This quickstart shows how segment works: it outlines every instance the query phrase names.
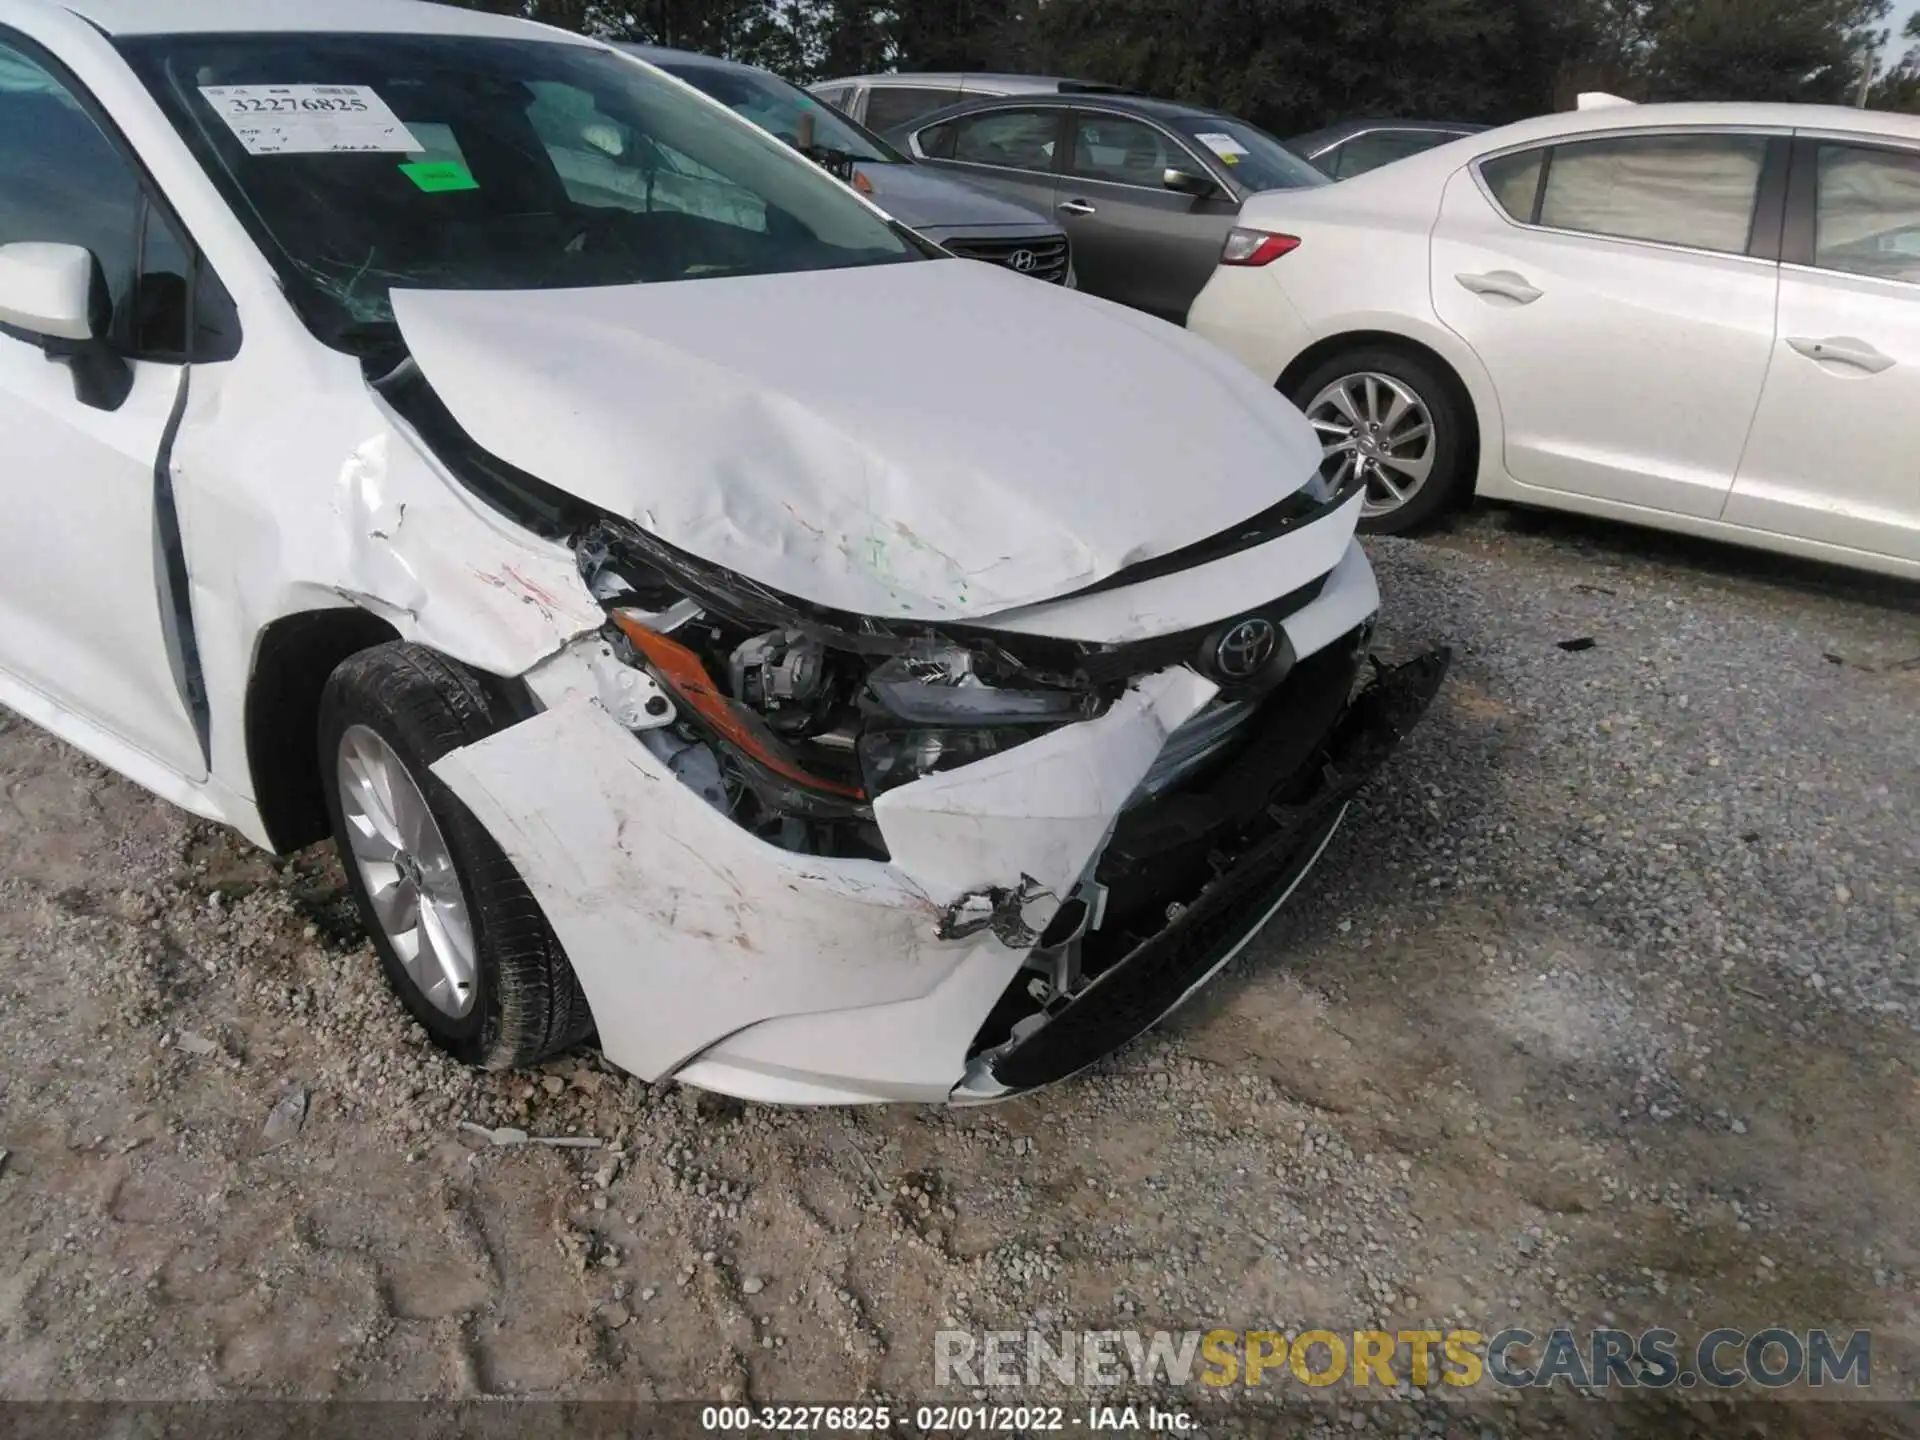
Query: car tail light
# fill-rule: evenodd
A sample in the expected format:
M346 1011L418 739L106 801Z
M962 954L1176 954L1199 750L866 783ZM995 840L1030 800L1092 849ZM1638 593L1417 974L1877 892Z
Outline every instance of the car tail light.
M1297 248L1301 242L1296 236L1236 227L1229 232L1222 251L1220 264L1238 266L1263 266Z

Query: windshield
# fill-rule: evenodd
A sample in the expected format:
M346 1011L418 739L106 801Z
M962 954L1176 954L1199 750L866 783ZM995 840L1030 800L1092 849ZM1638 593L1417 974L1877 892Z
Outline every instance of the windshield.
M828 152L865 163L908 163L902 154L813 95L769 73L752 69L666 62L660 67L732 109L736 113L803 152Z
M390 288L501 289L593 287L850 267L918 259L926 252L828 176L767 136L621 55L584 44L420 35L278 34L172 36L123 41L123 51L280 272L291 299L320 339L357 350L392 338Z
M1176 115L1171 122L1188 138L1209 151L1222 162L1237 183L1251 191L1298 188L1328 184L1328 177L1267 133L1241 121L1223 115Z

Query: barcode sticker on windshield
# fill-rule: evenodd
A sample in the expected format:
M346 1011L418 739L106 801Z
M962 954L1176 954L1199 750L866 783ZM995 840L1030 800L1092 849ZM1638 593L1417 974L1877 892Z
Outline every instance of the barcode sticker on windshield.
M357 85L199 86L201 93L252 155L353 152L418 152L422 146L371 87Z
M1195 138L1228 163L1237 163L1239 157L1249 154L1249 150L1231 135L1217 132L1198 133Z

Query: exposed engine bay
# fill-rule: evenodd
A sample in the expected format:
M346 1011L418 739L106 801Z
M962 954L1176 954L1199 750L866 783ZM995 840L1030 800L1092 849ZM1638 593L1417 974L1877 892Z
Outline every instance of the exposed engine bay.
M1014 655L1005 644L973 634L822 616L741 579L691 562L628 523L604 518L575 542L584 580L611 616L606 638L618 661L649 673L669 698L673 710L636 717L641 740L735 822L769 842L802 853L887 857L870 809L873 798L896 786L1012 748L1057 726L1098 716L1123 686L1041 665L1073 656Z

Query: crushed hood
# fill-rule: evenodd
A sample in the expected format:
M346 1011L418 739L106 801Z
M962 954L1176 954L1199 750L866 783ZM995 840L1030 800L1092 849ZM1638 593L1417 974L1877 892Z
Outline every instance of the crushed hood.
M932 261L855 269L608 288L506 292L394 291L395 317L420 370L468 435L486 451L699 557L819 605L886 618L964 619L1060 596L1229 528L1298 489L1319 465L1319 447L1298 411L1223 354L1174 326L978 262ZM1300 581L1275 575L1276 594Z

